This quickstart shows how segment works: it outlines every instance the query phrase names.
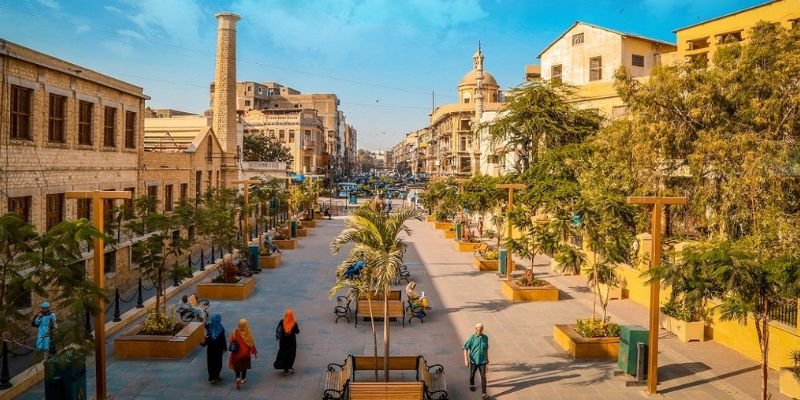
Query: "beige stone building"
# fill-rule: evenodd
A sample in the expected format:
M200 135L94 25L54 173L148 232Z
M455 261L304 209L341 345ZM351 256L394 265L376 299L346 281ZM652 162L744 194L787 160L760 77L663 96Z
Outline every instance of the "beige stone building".
M418 177L420 173L424 171L425 164L424 155L425 148L421 148L421 143L428 140L428 127L407 133L402 141L393 147L389 152L390 160L387 166L402 176L410 174L414 177Z
M245 134L256 133L278 139L289 149L293 157L293 163L288 170L292 172L310 175L324 175L327 171L329 153L327 152L325 130L322 120L315 109L284 108L284 109L267 108L260 110L251 110L243 114L242 118Z
M42 232L62 221L92 217L91 203L87 200L65 200L64 192L81 190L128 190L138 194L140 172L139 163L144 147L142 130L146 96L141 88L88 69L6 41L0 41L0 116L0 159L2 163L0 183L0 214L15 211ZM109 286L125 285L138 278L138 273L129 269L130 251L129 242L106 248L106 270ZM105 208L107 221L112 218L110 200ZM92 262L87 252L87 268Z

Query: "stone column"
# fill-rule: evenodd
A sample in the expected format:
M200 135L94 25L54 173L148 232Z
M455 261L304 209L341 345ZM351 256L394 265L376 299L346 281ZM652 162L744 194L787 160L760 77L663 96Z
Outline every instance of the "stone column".
M238 179L237 168L234 157L237 153L237 148L242 142L237 130L236 95L236 22L240 19L239 15L229 12L217 13L218 27L215 72L215 81L212 126L222 147L223 155L222 164L223 186L228 187L230 181Z

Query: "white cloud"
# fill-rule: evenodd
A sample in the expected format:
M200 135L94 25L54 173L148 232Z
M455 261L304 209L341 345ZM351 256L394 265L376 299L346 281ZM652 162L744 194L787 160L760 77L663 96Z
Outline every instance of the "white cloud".
M107 5L103 7L106 11L113 13L119 14L123 14L124 12L119 8L112 6Z
M146 37L157 38L173 43L196 43L199 38L198 32L204 13L198 0L125 0L132 10L123 12L139 29ZM105 7L110 11L115 11L116 7Z
M101 41L101 45L115 55L122 58L126 58L132 56L135 49L131 45L124 41L116 40L107 40L102 42Z
M90 28L92 27L87 24L77 24L75 30L76 28L76 33L83 33L87 32L92 29Z
M56 10L60 9L60 5L58 1L56 0L36 0L36 2L43 6L51 9Z

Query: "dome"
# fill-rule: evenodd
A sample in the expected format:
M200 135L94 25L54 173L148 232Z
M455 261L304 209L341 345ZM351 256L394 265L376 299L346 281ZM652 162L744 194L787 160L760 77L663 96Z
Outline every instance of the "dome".
M477 77L477 70L472 70L463 76L461 83L457 86L460 88L463 86L477 86L476 75ZM488 72L484 71L482 85L485 87L490 87L492 86L500 88L494 77Z

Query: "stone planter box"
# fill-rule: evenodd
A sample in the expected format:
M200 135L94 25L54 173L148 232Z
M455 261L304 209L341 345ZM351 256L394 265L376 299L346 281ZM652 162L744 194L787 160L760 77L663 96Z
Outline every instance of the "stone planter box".
M435 229L440 230L444 230L446 231L455 226L452 222L440 222L436 221L438 222L434 222L434 225Z
M307 237L308 235L308 228L299 228L296 230L298 238L299 237Z
M619 337L601 338L584 338L574 330L575 325L558 324L554 326L554 340L571 356L575 359L615 359L618 357L619 343Z
M323 220L324 218L324 214L317 212L316 211L314 218L316 220Z
M664 314L660 312L660 326L664 329L674 334L684 342L697 341L704 342L704 337L705 323L702 321L690 322L682 321Z
M426 222L435 222L434 216L433 215L430 215L426 216Z
M514 302L550 301L557 301L559 298L559 290L555 287L549 284L539 287L522 287L512 280L503 280L501 283L501 289L504 296L508 299Z
M206 282L198 284L196 288L197 296L202 299L221 300L243 300L250 296L254 290L255 286L255 279L251 277L242 277L238 283L218 283Z
M273 240L273 243L280 249L296 249L297 247L297 240L298 239L294 238L293 239L283 240Z
M473 255L473 267L478 270L483 271L498 271L499 260L487 260L479 255Z
M304 220L302 221L305 228L313 228L317 227L317 223L316 220Z
M617 299L618 300L623 299L623 291L622 287L614 287L608 288L608 285L603 284L599 284L600 293L604 296L608 295L608 300L613 300ZM595 287L592 285L590 288L593 293L595 292Z
M456 235L456 231L444 230L443 233L445 239L455 239Z
M114 340L114 357L122 359L182 359L198 347L206 332L202 322L190 322L185 325L183 329L173 336L167 335L143 335L139 334L143 326L140 322Z
M481 243L473 243L463 242L456 240L455 243L455 249L460 252L474 252Z
M797 399L800 398L800 379L796 376L794 372L794 368L780 368L779 373L779 390L781 394L793 399Z
M280 265L281 261L281 254L274 254L269 256L259 256L259 267L262 269L272 269L276 268Z

